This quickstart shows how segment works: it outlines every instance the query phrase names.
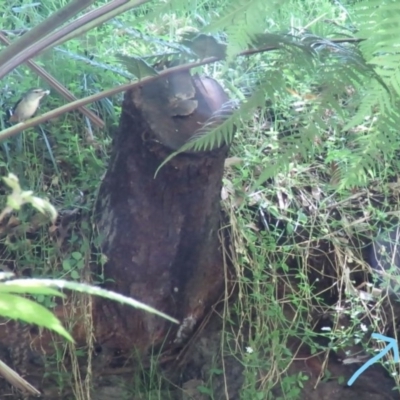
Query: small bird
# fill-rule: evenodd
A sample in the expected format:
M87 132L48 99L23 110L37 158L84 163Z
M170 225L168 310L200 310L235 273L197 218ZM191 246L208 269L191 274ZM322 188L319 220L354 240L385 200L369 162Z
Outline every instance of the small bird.
M50 92L49 90L45 90L38 88L33 88L26 92L16 104L15 104L12 115L9 120L9 122L22 122L28 119L34 115L36 111L39 106L40 101L44 96L49 94Z

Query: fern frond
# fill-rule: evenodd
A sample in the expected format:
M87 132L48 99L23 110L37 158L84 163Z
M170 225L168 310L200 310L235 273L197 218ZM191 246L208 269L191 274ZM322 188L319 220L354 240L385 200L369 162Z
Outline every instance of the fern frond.
M400 30L400 3L395 1L385 2L380 2L376 0L364 0L357 6L355 11L360 29L359 36L367 38L360 44L360 48L367 63L374 68L375 73L385 84L391 94L400 95L400 53L398 50L398 33ZM366 101L371 103L371 97L375 97L377 106L379 106L380 112L386 113L393 109L393 100L385 92L386 88L381 87L378 85L373 85L373 91L369 89L370 97ZM362 109L366 108L365 104L361 104Z
M247 88L250 93L245 101L240 105L239 109L232 113L232 105L229 101L222 110L215 113L205 125L183 146L181 150L186 151L191 149L199 151L202 150L209 150L223 144L228 144L232 143L235 126L242 124L246 124L253 116L255 111L258 107L265 108L266 98L273 99L278 88L282 88L284 85L280 71L272 71L267 76L263 76L264 80L260 82L260 77L255 74L250 80L254 85L253 89ZM221 117L223 117L223 121L221 123Z
M394 129L392 129L400 123L400 118L393 115L389 118L381 117L376 121L372 121L373 125L366 134L360 133L358 138L354 142L355 148L347 159L343 159L340 168L340 172L341 178L339 188L348 188L354 186L367 185L369 180L378 178L380 165L384 162L390 161L396 154L396 149L399 149L400 144Z
M185 150L206 151L221 146L226 143L231 143L233 139L235 125L240 121L241 113L234 113L233 111L238 102L235 101L229 101L223 105L220 110L217 110L205 124L202 128L197 131L183 148Z
M267 16L277 11L283 2L274 2L268 3L262 0L237 0L228 4L221 12L222 17L213 23L203 29L203 32L208 32L210 33L222 31L226 33L228 40L227 54L228 60L232 60L235 55L249 47L256 38L256 35L265 32Z

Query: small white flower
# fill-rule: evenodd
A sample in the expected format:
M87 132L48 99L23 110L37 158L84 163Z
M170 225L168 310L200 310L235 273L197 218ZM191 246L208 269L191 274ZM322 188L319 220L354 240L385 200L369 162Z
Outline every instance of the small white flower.
M330 332L331 331L331 327L327 326L326 327L322 327L321 330L324 331L329 331Z
M360 326L362 331L365 332L367 332L368 329L366 325L365 324L361 324Z
M253 348L249 346L245 348L245 349L248 354L251 354L255 351L252 349Z

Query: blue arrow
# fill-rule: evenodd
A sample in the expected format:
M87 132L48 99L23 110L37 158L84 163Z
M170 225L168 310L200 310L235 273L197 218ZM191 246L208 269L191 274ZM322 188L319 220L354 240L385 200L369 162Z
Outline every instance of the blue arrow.
M397 362L399 361L399 351L397 343L394 338L387 337L380 334L372 334L372 338L382 340L389 343L382 351L372 358L356 371L348 382L348 386L351 386L361 373L365 371L369 366L373 364L381 358L387 353L388 353L390 349L393 349L394 357L394 361Z

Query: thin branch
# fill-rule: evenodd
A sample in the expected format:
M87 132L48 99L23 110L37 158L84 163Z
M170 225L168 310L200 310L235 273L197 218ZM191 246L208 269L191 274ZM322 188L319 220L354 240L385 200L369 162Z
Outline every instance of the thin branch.
M26 129L37 125L83 106L130 89L152 82L160 78L176 72L184 71L204 65L210 64L222 60L222 58L216 57L210 57L199 61L176 66L162 71L158 75L144 78L138 81L125 84L113 88L70 103L27 121L13 126L0 132L0 141L4 140ZM254 49L241 52L238 56L247 56L261 52L272 51L280 48L276 46L269 46L262 49ZM344 38L329 40L333 43L356 42L361 41L365 39Z
M0 141L4 140L15 135L20 132L27 129L71 111L104 98L112 96L132 88L140 86L156 80L163 76L167 76L175 72L184 71L200 66L219 61L218 57L211 57L200 61L177 66L161 71L158 75L144 78L142 80L121 85L113 88L70 103L41 115L25 122L17 124L0 132Z
M339 38L335 39L325 39L324 43L321 39L321 42L316 41L315 44L316 46L321 45L325 45L330 42L333 43L337 44L348 43L358 43L363 41L367 39L364 38ZM261 53L280 49L280 47L278 46L271 46L273 45L254 49L249 49L244 51L237 55L242 56L248 56Z

